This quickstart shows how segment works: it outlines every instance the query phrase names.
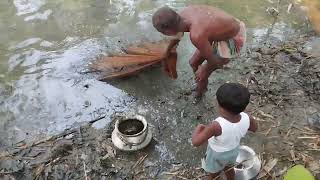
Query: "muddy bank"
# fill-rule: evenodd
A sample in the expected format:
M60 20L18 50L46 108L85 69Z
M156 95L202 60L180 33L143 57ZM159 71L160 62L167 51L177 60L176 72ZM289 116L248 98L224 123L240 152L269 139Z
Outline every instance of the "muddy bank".
M147 95L137 100L139 105L131 111L144 115L153 127L154 139L146 149L132 153L125 153L115 149L110 141L112 125L107 124L105 128L97 130L91 126L99 122L85 124L77 128L67 130L58 135L47 137L42 140L27 143L23 141L1 152L0 177L6 179L79 179L84 177L90 179L200 179L206 175L200 168L200 160L204 154L204 148L195 149L191 145L190 140L192 131L197 123L209 123L216 115L214 96L217 87L227 81L239 82L247 86L252 94L250 108L252 113L259 123L259 131L255 134L249 134L242 143L253 147L259 154L264 167L272 162L274 165L268 173L262 170L262 179L273 179L277 177L282 177L286 170L295 164L303 164L315 175L319 173L320 145L319 117L320 107L319 101L320 73L320 58L312 52L312 44L317 38L303 35L284 42L267 41L263 44L249 47L247 56L235 61L222 70L218 71L212 75L208 92L202 101L194 106L190 84L193 82L191 72L179 72L179 76L187 76L179 86L172 84L161 88L164 92ZM139 80L134 77L114 84L132 83ZM151 86L156 89L162 85L156 78ZM156 68L140 76L147 76L161 70ZM142 92L130 89L134 96ZM144 107L147 98L150 106Z

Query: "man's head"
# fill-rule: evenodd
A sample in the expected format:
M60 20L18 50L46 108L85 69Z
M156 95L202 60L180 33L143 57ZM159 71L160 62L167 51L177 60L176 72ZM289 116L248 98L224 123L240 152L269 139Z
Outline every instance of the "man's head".
M157 10L154 14L152 18L153 26L160 32L166 35L176 35L178 32L178 28L181 21L181 18L178 13L173 10L170 8L165 6Z
M250 99L250 94L247 88L240 84L234 83L225 83L217 90L216 95L219 106L224 110L228 111L228 112L233 114L236 115L244 111L249 103Z

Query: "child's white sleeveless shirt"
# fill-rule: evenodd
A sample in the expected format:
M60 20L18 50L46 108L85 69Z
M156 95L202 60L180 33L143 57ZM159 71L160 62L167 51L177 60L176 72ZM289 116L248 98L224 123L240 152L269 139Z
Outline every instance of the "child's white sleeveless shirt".
M215 137L215 136L211 137L208 141L209 146L215 151L217 152L221 152L230 151L234 149L240 145L240 142L241 138L245 136L250 126L250 121L249 117L246 113L242 112L241 114L240 112L241 118L240 122L234 123L230 122L224 118L223 117L219 117L213 121L218 122L221 127L222 132L220 136Z

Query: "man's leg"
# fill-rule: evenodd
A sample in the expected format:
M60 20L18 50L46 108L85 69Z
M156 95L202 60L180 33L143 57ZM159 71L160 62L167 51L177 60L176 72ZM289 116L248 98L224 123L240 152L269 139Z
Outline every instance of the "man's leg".
M229 167L225 167L224 170L224 172L227 178L227 180L234 180L235 176L235 173L234 168Z
M195 52L189 61L189 63L192 68L194 73L197 71L199 66L204 62L205 58L201 57L201 54L199 50L197 48Z
M214 70L219 69L223 67L223 65L225 65L229 63L229 59L221 58L219 58L220 63L221 61L220 65L214 66L209 66L207 62L204 66L206 66L207 71L207 75L205 79L201 80L197 83L196 93L196 97L201 97L207 89L208 83L208 79Z

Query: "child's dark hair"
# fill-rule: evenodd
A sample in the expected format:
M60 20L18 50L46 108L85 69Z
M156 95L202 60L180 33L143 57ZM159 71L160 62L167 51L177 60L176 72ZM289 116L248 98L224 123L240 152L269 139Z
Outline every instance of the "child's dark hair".
M238 114L244 111L249 103L250 99L250 94L247 88L240 84L236 83L226 83L219 87L216 93L217 100L220 106L231 113L236 114Z

